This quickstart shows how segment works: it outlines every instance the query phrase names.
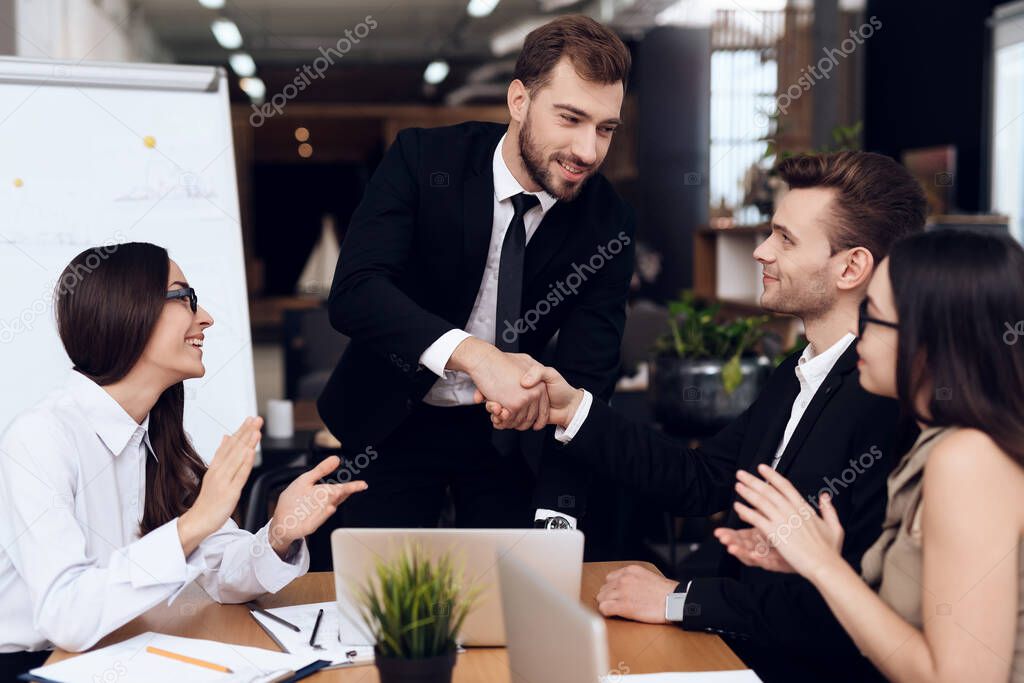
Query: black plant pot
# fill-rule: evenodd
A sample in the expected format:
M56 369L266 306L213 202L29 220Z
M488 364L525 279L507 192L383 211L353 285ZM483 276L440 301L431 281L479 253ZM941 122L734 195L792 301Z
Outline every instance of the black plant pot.
M742 381L732 393L726 393L722 379L722 369L726 361L714 359L694 360L668 356L654 358L649 389L656 420L670 433L680 436L698 438L713 435L738 416L753 402L766 384L772 369L770 360L766 357L743 357L740 361Z
M382 657L375 650L376 658L376 666L379 673L380 683L450 683L452 679L452 673L456 660L456 652L423 659L405 659Z

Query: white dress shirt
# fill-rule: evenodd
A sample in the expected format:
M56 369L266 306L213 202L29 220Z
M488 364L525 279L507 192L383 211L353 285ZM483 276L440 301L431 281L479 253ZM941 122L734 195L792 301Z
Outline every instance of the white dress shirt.
M230 519L185 558L174 519L140 538L139 525L144 510L147 451L152 451L147 432L148 418L138 425L102 387L74 371L65 386L13 420L0 441L0 623L0 652L48 649L55 645L73 651L85 650L107 634L161 602L170 603L195 579L215 601L240 603L267 592L275 592L307 571L309 560L304 542L283 562L269 545L266 526L254 535L242 530Z
M506 232L514 216L511 197L525 191L509 170L502 156L503 135L494 152L492 164L494 182L493 215L490 241L484 270L477 296L465 329L452 329L440 337L420 355L419 363L434 372L439 378L424 397L424 402L437 406L471 405L476 387L468 374L444 369L457 346L470 335L494 345L495 336L498 278L501 250ZM530 193L538 198L539 204L524 213L527 245L538 228L544 216L558 201L545 191Z
M800 384L800 391L793 404L790 417L785 428L784 433L771 464L772 468L776 468L789 441L814 395L838 360L856 338L852 333L848 333L822 354L815 354L810 343L803 351L794 370L796 376ZM573 438L587 418L592 400L591 394L584 389L584 396L568 428L563 432L555 435L558 440L567 443Z
M794 371L800 385L800 390L793 404L790 417L784 430L783 436L771 464L772 469L776 469L787 445L813 397L838 360L856 338L852 333L848 333L824 352L816 355L810 343L806 346L798 361Z

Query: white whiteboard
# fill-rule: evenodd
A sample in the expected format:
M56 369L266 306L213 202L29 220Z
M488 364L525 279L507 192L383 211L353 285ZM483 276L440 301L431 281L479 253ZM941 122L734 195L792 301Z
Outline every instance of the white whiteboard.
M1 58L0 63L0 433L16 415L65 382L71 364L57 336L52 304L53 285L70 259L87 247L137 241L151 242L167 248L214 319L204 346L205 377L186 381L185 425L201 455L209 462L222 435L235 429L246 416L256 414L253 362L227 84L223 70L218 68Z

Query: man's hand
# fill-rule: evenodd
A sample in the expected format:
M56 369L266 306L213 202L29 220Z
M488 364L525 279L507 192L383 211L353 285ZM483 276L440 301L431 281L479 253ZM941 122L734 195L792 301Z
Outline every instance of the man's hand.
M521 383L524 387L531 388L540 384L545 388L550 407L548 423L566 428L571 422L584 394L583 390L573 388L555 369L535 363L522 377ZM509 429L510 411L497 400L493 400L488 395L486 406L496 429ZM484 398L478 390L476 398L478 403Z
M606 582L597 594L598 609L603 616L618 616L646 623L659 624L667 623L665 616L665 605L667 596L675 591L680 583L636 565L631 565L610 573L606 578Z
M538 386L536 381L529 387L520 382L524 375L532 369L544 368L527 354L515 354L503 352L494 346L471 336L459 344L448 363L447 368L467 372L477 387L478 403L485 397L498 402L509 411L505 427L522 431L530 429L541 430L548 424L549 418L548 396L544 386Z

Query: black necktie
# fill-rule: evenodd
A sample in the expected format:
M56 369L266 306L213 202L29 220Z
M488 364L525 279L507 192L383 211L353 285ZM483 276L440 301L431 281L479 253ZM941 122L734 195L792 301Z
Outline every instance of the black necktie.
M521 313L523 278L526 248L526 232L524 218L525 213L540 203L536 196L522 193L510 197L514 208L514 215L504 237L500 254L495 325L495 344L498 349L508 352L516 352L519 347L519 321ZM493 430L492 442L499 453L506 456L515 452L518 441L514 430Z
M525 213L540 202L535 195L520 193L511 197L514 210L514 215L505 235L500 254L495 325L495 345L502 351L514 352L518 350L519 344L517 324L520 318L526 245Z

